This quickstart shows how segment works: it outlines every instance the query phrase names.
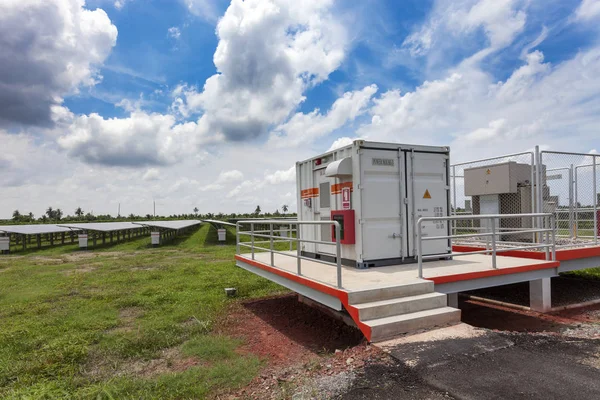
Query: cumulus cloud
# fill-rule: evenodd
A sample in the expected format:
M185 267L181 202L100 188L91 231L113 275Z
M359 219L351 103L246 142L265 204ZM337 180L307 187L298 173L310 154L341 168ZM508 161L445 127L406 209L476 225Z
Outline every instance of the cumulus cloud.
M575 19L582 21L589 21L594 19L600 16L600 0L583 0L580 5L577 9L575 13Z
M506 80L498 82L478 68L464 67L439 80L427 81L413 91L404 93L397 90L387 91L374 100L374 107L370 110L371 122L362 126L358 133L366 139L428 144L451 144L455 155L455 159L473 158L473 148L477 147L478 155L506 153L529 148L536 144L549 143L555 148L573 146L568 134L576 134L578 138L577 145L593 147L596 136L597 117L600 113L600 105L596 102L587 100L600 97L600 82L593 77L600 75L600 48L593 48L555 66L545 62L541 52L530 53L522 66L514 70Z
M117 29L102 9L86 10L82 0L3 0L0 4L0 125L16 124L48 126L52 124L52 107L60 104L65 95L75 92L80 86L92 86L101 78L96 70L105 60L116 43Z
M464 38L471 38L479 35L480 29L484 32L488 42L486 48L472 56L477 60L512 43L517 34L523 31L526 20L526 14L524 10L529 2L522 0L463 0L450 2L437 0L426 22L406 38L402 46L412 57L429 56L431 64L443 63L447 62L449 52L455 52L469 42Z
M224 171L220 173L216 181L216 182L220 184L240 181L244 179L244 174L238 170L232 170L228 171Z
M353 139L349 137L340 137L334 141L327 151L330 151L347 146L352 144L354 140L358 140L357 139Z
M145 173L142 178L145 181L155 181L159 179L160 175L159 170L155 168L149 168Z
M175 116L139 111L133 111L128 118L105 118L95 113L74 117L72 122L64 128L67 132L58 139L58 144L72 156L93 164L114 165L136 167L141 166L174 164L179 161L181 157L192 154L196 151L203 127L195 122L177 123Z
M332 0L309 0L301 2L290 0L233 0L217 27L219 43L213 58L218 73L207 79L202 91L187 87L180 88L175 92L177 108L182 115L201 114L210 132L221 134L229 140L242 141L254 138L266 133L269 127L283 122L304 99L303 92L309 87L322 81L341 64L345 54L346 37L344 29L331 12Z
M186 6L190 13L197 16L210 22L216 22L219 16L219 12L217 7L217 3L223 3L223 0L182 0L185 6Z
M181 36L181 32L179 28L174 26L175 27L170 27L167 32L168 36L176 40L180 38Z
M348 122L352 121L365 112L370 104L371 99L378 89L376 85L371 85L360 90L352 92L347 92L341 97L334 102L330 110L325 114L321 114L317 108L312 112L307 114L301 113L297 113L286 122L275 129L270 138L270 143L276 147L295 146L301 143L308 143L333 132L342 127Z

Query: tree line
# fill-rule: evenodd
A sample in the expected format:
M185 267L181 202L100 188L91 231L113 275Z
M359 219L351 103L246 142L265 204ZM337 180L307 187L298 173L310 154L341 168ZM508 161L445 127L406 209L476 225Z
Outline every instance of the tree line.
M83 222L110 222L140 220L167 219L211 219L222 220L252 218L263 217L261 218L295 217L297 214L288 214L289 206L285 205L281 206L281 213L278 209L273 212L267 212L263 213L259 204L253 213L201 213L197 207L194 207L193 213L174 214L161 216L155 216L151 214L141 215L137 215L132 213L126 216L105 214L100 214L96 215L91 212L85 212L81 207L77 207L72 214L65 215L63 211L59 208L48 207L43 215L36 217L32 212L26 213L22 213L18 210L14 210L10 222L18 224L52 223Z

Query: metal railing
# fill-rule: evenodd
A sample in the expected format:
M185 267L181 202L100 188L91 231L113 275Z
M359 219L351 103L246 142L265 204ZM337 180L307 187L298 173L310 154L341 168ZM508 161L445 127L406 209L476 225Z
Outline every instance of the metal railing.
M338 221L312 221L268 220L245 220L236 222L236 250L237 254L241 254L241 247L249 248L251 251L251 257L254 261L256 250L265 251L270 253L270 266L277 268L275 261L275 254L281 255L297 259L296 272L297 276L302 276L302 260L307 260L337 267L336 268L337 288L343 288L342 283L341 244L340 240L341 226ZM335 229L335 233L336 241L321 241L301 238L301 225L311 225L315 226L324 225L333 225ZM335 246L336 262L330 262L319 259L310 258L302 255L302 243L310 243L318 245ZM290 244L289 251L281 251L275 249L275 244L283 242ZM290 234L285 239L275 234L282 233L274 228L277 226L286 226L285 231ZM255 230L256 225L262 226L269 225L269 230ZM249 242L244 242L239 239L242 235L251 237ZM269 248L257 246L257 244L269 243ZM241 226L249 226L250 230L241 230ZM296 243L296 253L292 253L293 249L293 243ZM256 241L256 238L263 239L267 239ZM320 281L323 283L330 285L330 283ZM295 224L296 229L292 229ZM296 232L296 236L292 235Z
M432 217L421 217L417 222L417 243L418 277L423 278L423 260L439 259L476 254L483 254L492 255L492 267L497 270L497 254L502 252L531 249L544 249L548 260L556 260L555 231L555 218L553 213L530 213L526 214L502 214ZM439 236L423 236L423 222L443 221L452 222L463 219L473 219L489 221L488 232L464 234L458 235L454 234ZM447 254L423 255L423 241L443 240L450 241L458 238L463 239L468 237L479 238L487 238L485 250L463 253L452 252ZM515 230L506 231L498 229L500 219L513 218L522 218L529 217L537 220L536 228L529 229ZM501 236L531 234L540 234L543 243L533 243L525 246L525 242L510 246L506 246L510 242L502 240ZM506 247L498 248L498 242Z

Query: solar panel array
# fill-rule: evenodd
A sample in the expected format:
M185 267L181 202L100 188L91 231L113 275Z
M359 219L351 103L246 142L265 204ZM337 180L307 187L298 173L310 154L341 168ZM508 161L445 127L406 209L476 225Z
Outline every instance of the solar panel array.
M106 232L110 232L135 229L139 229L143 227L142 226L129 222L106 222L102 223L86 223L64 224L59 226L70 228L84 230L89 231Z
M10 225L0 226L0 232L9 233L28 235L46 234L53 233L71 232L72 230L70 228L54 224L34 224L30 225Z
M176 220L174 221L146 221L134 222L134 224L138 224L140 225L161 228L177 230L183 229L197 225L201 224L201 221L197 220Z

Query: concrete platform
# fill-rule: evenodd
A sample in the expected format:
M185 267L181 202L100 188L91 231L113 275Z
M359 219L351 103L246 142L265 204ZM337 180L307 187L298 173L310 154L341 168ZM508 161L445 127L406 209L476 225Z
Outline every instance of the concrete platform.
M446 294L462 291L464 286L476 288L536 279L542 279L556 275L559 262L507 257L497 257L497 269L492 268L492 256L477 254L464 254L452 260L431 261L424 263L424 279L418 279L418 264L397 265L360 270L352 267L342 267L342 287L337 287L337 267L314 260L302 260L301 273L298 275L296 253L274 254L266 253L255 253L253 260L251 254L236 255L236 265L288 288L299 294L337 311L346 311L369 341L378 341L401 335L409 334L417 330L451 325L460 322L460 311L449 304Z
M424 263L424 279L431 280L437 284L448 283L458 281L480 279L488 277L555 268L559 266L558 262L522 258L518 257L497 257L497 269L492 268L492 256L477 254L465 254L451 260L429 261ZM417 264L408 264L364 269L342 266L342 290L351 291L377 288L415 282L419 281ZM337 280L337 268L317 261L302 260L302 277L335 287ZM297 258L291 257L279 254L274 254L274 264L277 269L296 274L297 268ZM255 253L255 261L270 267L270 253ZM242 258L251 259L251 254L241 254ZM295 256L296 252L288 252Z

